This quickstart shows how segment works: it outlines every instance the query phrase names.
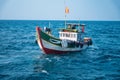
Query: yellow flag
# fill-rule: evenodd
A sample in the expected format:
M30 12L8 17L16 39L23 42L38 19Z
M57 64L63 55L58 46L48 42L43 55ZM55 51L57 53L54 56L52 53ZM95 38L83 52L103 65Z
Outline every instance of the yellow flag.
M67 6L65 9L65 13L69 14L67 13L69 13L69 8Z

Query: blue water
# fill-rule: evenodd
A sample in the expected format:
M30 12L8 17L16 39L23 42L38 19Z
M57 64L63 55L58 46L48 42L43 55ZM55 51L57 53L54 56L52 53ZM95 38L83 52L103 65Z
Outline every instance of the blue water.
M40 50L38 45L35 42L35 27L40 25L42 29L44 26L48 26L50 22L51 27L53 32L51 33L58 37L58 33L59 28L63 28L64 26L64 21L18 21L2 20L0 22L0 80L120 80L120 22L118 21L82 21L80 22L86 24L85 30L85 34L86 36L90 36L93 40L93 45L87 49L80 52L66 54L60 55L46 55ZM68 22L76 23L79 21L69 21Z

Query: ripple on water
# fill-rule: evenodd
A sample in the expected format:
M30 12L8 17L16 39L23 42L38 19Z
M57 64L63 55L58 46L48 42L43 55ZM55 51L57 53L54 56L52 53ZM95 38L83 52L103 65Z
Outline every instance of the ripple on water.
M40 50L38 45L35 42L35 29L36 25L41 26L42 29L44 26L48 26L48 23L50 22L52 30L54 29L53 35L54 33L56 37L58 34L54 32L58 32L58 28L63 28L64 26L64 21L5 21L0 21L0 79L5 80L68 80L98 80L119 80L120 78L119 76L120 72L120 62L119 64L120 58L120 46L119 48L120 42L119 44L120 32L120 22L107 22L101 21L103 22L97 21L81 21L81 23L85 23L87 25L85 29L86 30L85 35L90 35L92 38L93 42L93 46L90 47L80 52L64 54L60 55L46 55ZM78 22L79 21L69 21L73 23Z

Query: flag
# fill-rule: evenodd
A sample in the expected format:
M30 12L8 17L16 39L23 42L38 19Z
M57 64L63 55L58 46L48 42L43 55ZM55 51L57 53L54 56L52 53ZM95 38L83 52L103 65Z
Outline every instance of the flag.
M67 13L69 13L69 8L67 6L65 9L65 13L69 14Z

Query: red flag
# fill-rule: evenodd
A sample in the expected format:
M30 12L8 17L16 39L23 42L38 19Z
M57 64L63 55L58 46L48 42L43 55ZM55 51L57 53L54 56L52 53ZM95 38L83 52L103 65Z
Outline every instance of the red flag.
M69 13L69 8L67 6L65 9L65 13L69 14L67 13Z

